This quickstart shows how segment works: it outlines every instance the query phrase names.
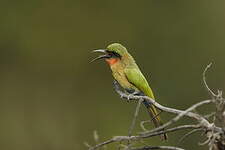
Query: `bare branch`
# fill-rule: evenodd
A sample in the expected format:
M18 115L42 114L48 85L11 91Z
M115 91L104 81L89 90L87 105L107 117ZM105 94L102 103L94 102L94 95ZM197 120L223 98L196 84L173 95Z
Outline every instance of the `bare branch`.
M174 132L179 130L188 129L199 128L199 126L197 125L184 125L176 127L170 129L162 130L157 132L151 133L147 135L143 135L131 136L116 136L111 139L108 140L99 144L95 145L95 146L90 148L89 150L94 150L103 146L107 144L113 143L115 142L130 141L134 140L138 140L151 137L163 134L164 133Z
M142 138L146 138L155 136L160 135L166 133L174 132L179 130L190 129L196 129L201 127L198 125L180 125L182 126L173 127L175 128L166 129L162 130L149 133L145 134L141 134L140 137Z
M143 133L145 134L161 130L165 128L175 122L176 122L184 116L187 116L198 120L196 121L199 121L200 125L204 127L206 127L210 126L210 123L204 118L197 114L189 112L204 104L208 104L212 102L211 100L206 100L201 102L200 102L192 106L186 110L184 111L179 110L180 112L180 114L179 114L174 118L168 122L157 128L153 129L150 131ZM165 110L164 111L169 109L171 108L163 109L165 108L160 106L160 108L164 108L161 110ZM154 105L158 108L159 105ZM187 115L188 114L190 115Z
M143 101L141 98L138 102L138 103L136 107L134 115L131 126L130 126L128 134L130 137L132 134L132 132L134 128L136 121L139 111L141 104Z
M140 123L140 127L141 127L143 131L147 131L147 130L144 125L146 123L150 123L152 121L150 120L144 120L146 121L141 121Z
M111 143L115 142L117 141L113 138L111 139L101 143L89 148L89 150L94 150L98 148Z
M139 101L137 100L141 99L145 100L149 102L159 109L169 113L177 114L181 116L185 116L199 120L205 120L204 117L203 117L198 114L191 112L189 112L200 106L204 104L207 104L212 102L212 100L206 100L198 103L194 105L190 108L185 111L172 108L166 107L158 103L153 99L146 96L141 96L129 95L125 93L120 90L120 87L117 82L114 82L114 86L115 90L121 97L122 98L124 98L128 100L134 100Z
M152 146L132 147L134 142L137 141L141 142L145 139L151 137L161 135L161 134L173 132L181 130L192 129L192 130L183 136L180 140L181 141L187 137L198 131L202 131L207 139L203 142L199 144L204 145L208 145L209 150L224 150L225 144L225 100L222 96L222 91L218 90L218 94L216 94L211 90L207 84L206 79L206 73L210 67L212 63L210 63L205 69L203 73L203 82L205 87L207 91L210 95L212 99L205 100L197 103L193 105L185 110L181 110L168 107L162 105L158 103L153 99L146 96L141 96L129 95L122 91L120 85L114 80L114 87L116 92L123 98L129 101L138 101L131 126L130 127L128 136L116 136L110 139L91 147L87 144L86 144L89 148L89 150L94 150L104 146L111 143L119 142L120 144L125 141L128 141L129 145L124 147L125 150L151 150L155 149L178 150L185 150L179 147L167 146ZM144 128L144 123L147 121L142 121L140 125L145 132L140 133L135 136L131 136L141 104L143 100L147 101L154 106L162 111L169 113L177 115L169 121L162 125L149 131ZM216 111L212 113L208 112L210 114L203 116L195 112L193 112L195 109L203 105L210 104L210 103L214 104L216 108ZM197 123L193 125L182 125L167 129L165 129L185 116L194 119ZM214 118L211 122L207 119L212 116ZM95 141L98 141L98 137L95 136ZM216 121L219 122L217 126Z
M88 148L92 148L91 147L88 142L84 142L83 144Z
M99 136L96 130L94 130L93 135L95 142L98 143L99 141Z
M143 146L145 147L133 148L129 150L155 150L159 149L168 150L185 150L183 149L178 147L168 146Z
M179 143L182 143L180 142L184 141L184 139L191 135L195 133L196 132L204 130L200 128L196 128L198 129L194 129L189 132L183 136L179 139Z
M209 64L208 64L203 72L203 82L206 89L212 98L216 97L216 95L209 87L206 81L206 73L211 66L213 64L211 63Z

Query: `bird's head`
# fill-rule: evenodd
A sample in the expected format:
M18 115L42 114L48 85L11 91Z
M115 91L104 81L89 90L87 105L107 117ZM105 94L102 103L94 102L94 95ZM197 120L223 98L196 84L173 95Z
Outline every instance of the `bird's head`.
M106 49L102 49L92 51L94 52L100 52L105 54L101 55L98 57L92 60L92 62L100 59L105 59L107 63L111 65L114 64L122 59L123 59L123 58L127 53L128 55L128 52L126 48L122 45L118 43L115 43L108 45Z

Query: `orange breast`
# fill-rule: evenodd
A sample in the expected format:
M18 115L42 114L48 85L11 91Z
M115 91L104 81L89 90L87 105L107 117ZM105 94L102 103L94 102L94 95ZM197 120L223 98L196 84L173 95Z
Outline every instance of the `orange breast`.
M112 65L118 62L119 59L117 58L109 58L111 59L106 59L106 62L110 65Z

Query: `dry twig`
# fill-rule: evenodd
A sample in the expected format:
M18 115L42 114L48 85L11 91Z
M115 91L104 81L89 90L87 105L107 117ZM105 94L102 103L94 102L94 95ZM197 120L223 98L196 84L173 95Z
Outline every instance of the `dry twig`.
M211 99L198 102L185 110L181 110L168 107L162 105L158 103L153 99L146 96L141 96L129 95L120 90L120 86L115 80L114 87L117 93L123 98L130 101L138 101L138 105L137 105L133 120L129 132L129 136L116 136L106 141L89 148L89 150L94 150L111 143L127 141L136 141L140 140L154 136L160 135L164 133L174 132L176 131L188 129L194 129L183 137L184 138L190 135L196 131L203 131L208 139L200 145L204 145L208 144L209 150L225 150L225 100L222 96L222 92L218 90L218 94L216 94L211 90L207 84L206 79L206 72L211 67L211 62L205 69L203 73L203 82L205 87L207 91L211 97ZM134 127L136 119L137 118L140 105L143 100L147 101L162 111L169 113L176 114L176 116L161 126L157 128L140 133L135 136L131 136L131 133ZM208 121L206 117L192 111L201 106L207 104L211 103L215 104L216 108L216 113L210 113L210 116L213 116L215 118L213 122ZM128 150L147 150L158 149L179 150L183 150L182 148L167 146L146 146L135 148L129 145L123 149ZM183 125L168 129L167 128L172 124L184 117L184 116L191 118L197 122L197 124L191 125ZM219 123L216 126L216 121Z

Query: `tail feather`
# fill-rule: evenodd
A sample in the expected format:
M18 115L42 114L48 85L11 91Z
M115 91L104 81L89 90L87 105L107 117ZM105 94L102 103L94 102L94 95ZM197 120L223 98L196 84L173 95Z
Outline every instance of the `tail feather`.
M163 125L163 123L161 119L160 118L159 114L156 109L155 106L152 105L146 101L143 102L147 109L149 113L151 118L152 118L152 121L154 125L156 128L162 125ZM163 140L167 140L168 138L168 137L166 133L162 135L161 134L161 139Z

